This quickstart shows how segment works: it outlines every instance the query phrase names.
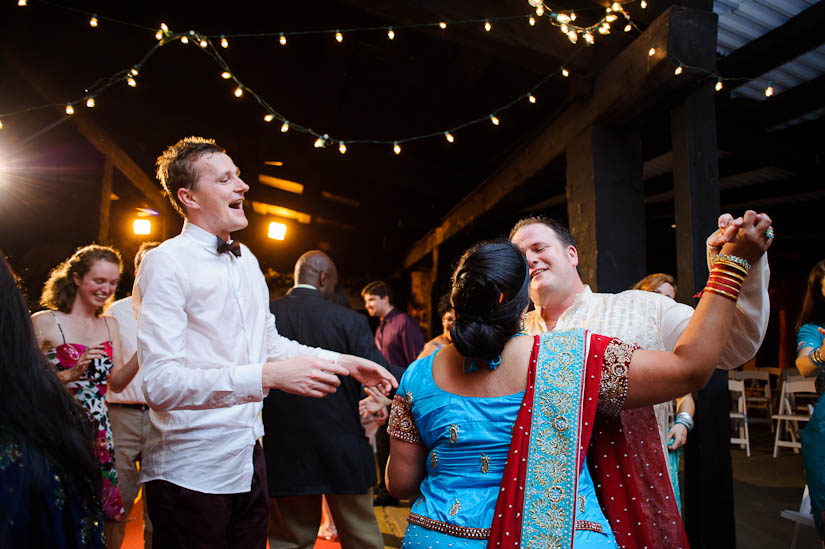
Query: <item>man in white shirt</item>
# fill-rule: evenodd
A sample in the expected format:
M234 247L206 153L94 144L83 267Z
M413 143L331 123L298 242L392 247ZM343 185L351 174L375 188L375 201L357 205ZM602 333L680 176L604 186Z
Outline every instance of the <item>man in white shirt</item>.
M383 367L362 358L307 347L280 336L268 307L268 290L256 259L246 246L231 241L230 234L247 226L242 202L248 189L231 158L211 140L190 136L171 146L158 159L158 176L172 203L185 219L182 233L145 255L132 292L138 325L138 354L143 374L143 393L150 407L151 428L141 475L149 497L154 549L173 547L266 547L268 512L265 463L258 440L264 433L260 415L263 398L270 387L305 396L321 397L336 390L339 375L351 375L365 385L387 392L398 383Z
M141 388L142 382L141 369L137 373L130 383L120 392L109 390L106 395L115 449L118 486L126 516L129 516L140 485L138 481L139 475L138 462L143 461L142 452L149 430L149 410ZM106 315L116 319L119 331L121 351L126 363L137 360L137 327L131 296L114 302L106 311ZM144 542L145 549L152 549L152 527L148 512L148 503L144 494L143 500ZM135 255L134 262L136 275L143 256L150 250L158 246L160 242L143 242Z
M578 254L573 238L564 226L552 219L544 217L531 217L519 221L510 232L510 240L525 254L529 268L531 300L536 308L524 318L525 329L531 336L551 330L586 328L593 332L637 343L643 348L653 350L672 350L693 313L692 308L656 293L631 290L615 294L594 293L581 280L577 270ZM757 352L766 332L770 309L768 293L769 272L767 254L763 255L753 266L742 287L737 304L733 330L718 365L726 369L736 368L751 359ZM742 223L757 223L762 215L750 211L737 221L727 214L720 217L719 224L722 229L708 239L708 255L714 254ZM666 456L667 450L661 447L657 449L635 448L633 439L628 442L640 459L660 460ZM623 422L653 420L653 409L623 411ZM669 482L656 479L640 479L661 487L662 507L673 501L673 491ZM732 520L732 478L727 479L728 486L719 486L720 492L726 489L730 492L730 509L719 509L719 515L729 512ZM727 442L723 448L729 464L730 458Z

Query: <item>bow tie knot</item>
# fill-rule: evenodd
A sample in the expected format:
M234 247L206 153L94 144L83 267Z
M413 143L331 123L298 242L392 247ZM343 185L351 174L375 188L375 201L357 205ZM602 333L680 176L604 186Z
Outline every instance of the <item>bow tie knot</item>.
M236 257L241 257L241 252L240 243L237 241L225 241L219 237L217 237L217 254L226 253L232 253Z

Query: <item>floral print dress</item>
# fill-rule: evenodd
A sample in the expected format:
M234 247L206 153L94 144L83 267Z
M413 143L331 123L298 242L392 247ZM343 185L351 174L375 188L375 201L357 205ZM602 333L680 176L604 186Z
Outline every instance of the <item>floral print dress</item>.
M75 381L66 384L66 388L82 405L89 413L98 430L95 446L95 451L101 466L103 481L102 503L105 518L109 520L122 521L126 518L117 484L117 476L115 464L115 452L105 395L108 388L108 378L113 366L113 353L111 340L101 343L106 353L105 357L91 361L85 372ZM71 369L86 349L85 345L66 342L64 334L56 315L52 312L64 342L55 348L48 351L46 355L58 371Z

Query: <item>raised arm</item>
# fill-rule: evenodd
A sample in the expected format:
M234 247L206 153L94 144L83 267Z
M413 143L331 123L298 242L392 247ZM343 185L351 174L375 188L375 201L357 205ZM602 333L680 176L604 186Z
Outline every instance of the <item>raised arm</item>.
M798 351L795 365L802 375L808 377L817 375L823 371L823 363L825 360L825 330L821 327L810 324L806 324L801 327L797 338L798 342Z
M637 350L633 355L628 374L628 389L624 407L629 408L663 402L687 394L704 386L713 370L730 335L737 303L727 295L705 291L693 316L671 352ZM772 242L765 234L772 221L765 215L747 211L734 239L723 246L722 252L727 255L743 258L752 263L762 256Z

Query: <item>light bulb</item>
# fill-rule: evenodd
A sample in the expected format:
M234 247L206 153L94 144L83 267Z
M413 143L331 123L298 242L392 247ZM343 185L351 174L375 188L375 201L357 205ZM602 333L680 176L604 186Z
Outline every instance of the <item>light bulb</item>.
M283 133L285 133L289 131L289 126L290 128L288 121L285 121L282 125L280 131Z
M774 95L774 89L772 85L769 85L764 92L766 97L770 97Z
M344 141L340 142L338 150L339 150L340 154L345 154L347 150L347 148L344 142L342 142Z
M641 0L640 5L641 8L644 9L647 7L647 2L645 0Z
M490 117L489 117L493 125L494 125L498 126L500 123L499 119L494 115L490 115Z
M208 44L207 40L203 39L201 39L199 43L200 47L202 48L206 48Z
M621 6L618 2L614 2L611 6L612 11L622 11L622 7Z
M129 77L127 80L127 84L131 87L135 87L137 86L137 82L136 81L133 77Z
M264 117L265 122L270 123L274 118L272 114L266 114Z
M86 106L89 108L94 108L96 103L95 104L95 100L93 97L89 97L86 102Z
M226 71L225 71L221 73L221 77L224 79L230 79L232 76L230 72Z
M343 41L343 36L341 32L340 31L336 31L335 39L340 43Z
M134 67L130 70L130 74L133 76L137 76L139 73L138 69L135 67Z
M653 56L656 54L656 50L655 47L651 47L648 52L648 55L652 57Z
M605 21L609 22L613 22L617 20L618 17L614 14L610 14L605 17Z
M529 102L535 104L536 102L536 98L534 95L530 94L528 97Z
M282 33L280 35L279 41L280 45L284 46L287 44L287 40L286 36Z
M536 11L536 15L540 17L543 16L544 12L544 6L541 4L539 4L536 8L535 13Z
M324 137L318 137L314 143L314 147L317 148L321 148L325 147L325 142L323 138Z
M568 31L568 39L569 39L571 43L575 44L577 41L578 37L577 33L573 30Z
M489 32L490 30L491 32L492 27L491 23L488 21L486 21L484 27L485 31Z
M155 38L158 40L162 40L163 36L163 32L160 30L158 30L155 35Z
M182 36L180 40L182 44L188 44L189 42L188 37L184 36Z
M535 18L532 15L528 20L529 25L531 26L535 26L536 22Z
M65 113L68 115L73 115L75 111L74 107L70 104L67 104L66 108L65 109Z
M27 6L27 0L18 0L17 6L23 7ZM0 123L0 128L2 128L2 123Z
M576 19L576 15L575 13L571 11L570 14L570 19L571 21L575 21Z
M723 88L723 84L721 79L718 79L715 85L715 89L717 92L722 90Z
M562 71L562 75L565 77L569 77L569 71L565 68L563 68Z
M680 65L675 69L674 74L677 75L677 76L682 74L683 72L683 67Z
M390 40L394 40L395 36L394 30L391 28L390 28L387 33L388 39Z
M610 27L609 23L605 23L598 28L598 32L603 35L610 34Z
M594 43L594 39L592 35L588 32L583 35L584 40L586 41L588 45L592 45Z
M624 28L624 32L629 32L632 28L633 27L629 24L627 24Z
M164 23L161 23L160 27L163 32L168 32L169 30L168 26Z
M558 14L556 18L556 19L559 23L564 24L569 23L571 20L570 16L566 14Z
M91 27L98 27L99 21L98 23L98 19L94 13L90 19L89 23Z
M0 122L0 129L4 128L3 127L3 124L1 120ZM18 5L20 5L19 3ZM25 5L24 3L23 5Z
M397 155L399 155L401 153L401 149L400 145L396 142L395 141L393 148L393 152Z
M568 34L569 28L567 24L562 24L560 28L561 32L566 35Z
M234 91L234 95L239 98L243 95L243 90L239 85Z
M442 21L440 22L439 23L439 27L442 29L446 29L447 27L447 26L446 22Z
M220 43L221 47L225 49L229 47L229 43L227 39L225 37L221 37L221 39Z
M444 134L446 139L449 143L453 143L454 141L454 136L449 132L445 132L445 134Z

